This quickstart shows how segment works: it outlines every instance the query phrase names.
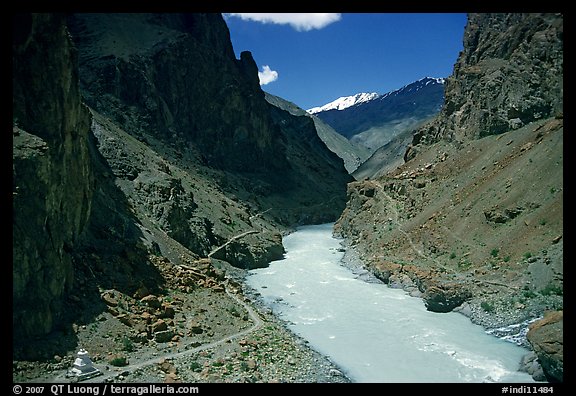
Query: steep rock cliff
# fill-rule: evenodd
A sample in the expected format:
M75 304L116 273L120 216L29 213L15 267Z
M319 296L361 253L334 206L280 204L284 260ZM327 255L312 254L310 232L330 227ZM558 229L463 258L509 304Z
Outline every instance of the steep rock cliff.
M465 47L446 85L446 105L438 117L416 132L404 164L372 179L348 184L348 204L335 226L336 233L346 238L376 275L391 286L403 288L413 296L422 297L429 310L439 312L457 310L471 317L473 321L489 328L521 323L538 318L547 310L561 310L563 305L563 134L562 97L562 16L533 14L470 15L465 34ZM557 371L545 374L551 378L558 378L562 365L556 352L544 356L543 368ZM551 337L560 334L556 327ZM525 337L521 342L530 347Z
M109 293L129 296L165 293L176 271L193 273L177 285L187 293L202 287L222 293L223 272L263 266L283 256L282 233L298 223L334 221L345 205L345 185L350 179L341 160L322 143L310 118L292 116L267 103L258 81L256 64L248 51L235 60L225 22L219 14L111 14L65 15L37 14L15 16L13 48L13 198L14 359L52 359L54 355L73 351L78 341L78 324L109 318L111 323L135 312L110 309ZM130 337L145 344L150 340L127 328Z
M88 148L88 136L91 118L80 97L76 55L66 28L64 16L53 14L26 14L13 17L13 230L13 321L14 335L21 339L50 332L58 323L64 310L62 305L66 294L72 287L74 273L70 253L73 249L89 218L93 191L93 178Z
M79 48L81 81L85 99L89 106L119 122L121 126L130 131L139 128L151 129L160 138L175 141L179 139L192 142L199 147L208 163L219 167L247 171L266 166L278 169L285 165L279 145L273 140L279 138L274 126L266 116L266 107L257 77L257 67L249 52L243 53L239 61L235 59L226 25L218 14L82 14L69 17L70 29Z
M419 145L432 143L441 139L461 141L505 132L538 120L561 114L563 110L563 16L559 14L497 14L483 13L469 15L464 35L464 48L455 64L453 73L445 82L445 104L436 120L420 128L415 132L412 144L405 156L407 160L416 155Z
M274 115L273 107L267 102L258 82L257 67L249 52L242 53L240 59L235 58L225 22L219 14L80 14L69 17L69 26L79 49L81 85L87 104L130 134L141 139L146 134L178 150L181 155L190 155L203 166L225 173L222 188L263 210L283 224L335 220L345 205L345 184L352 179L347 175L340 159L329 151L317 136L312 123L294 121L296 117L286 115L285 120ZM292 148L290 141L307 140L306 147ZM310 157L309 149L316 153ZM326 166L332 170L324 172Z
M363 146L352 142L337 132L331 127L315 115L310 114L293 103L279 97L265 93L266 100L271 104L290 113L295 116L309 116L314 122L317 133L321 140L325 143L328 148L340 157L344 161L344 165L347 171L351 173L370 155L369 150Z

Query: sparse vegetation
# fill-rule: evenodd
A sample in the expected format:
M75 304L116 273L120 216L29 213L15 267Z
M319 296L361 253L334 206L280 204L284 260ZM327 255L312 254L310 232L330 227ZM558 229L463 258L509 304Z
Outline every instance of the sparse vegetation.
M193 361L190 365L190 370L196 372L200 372L202 368L202 365L197 361Z
M227 311L229 311L231 315L238 317L240 317L240 314L236 307L235 306L231 308Z
M563 295L563 288L558 285L552 284L554 283L548 283L541 291L540 289L540 294L544 296L556 295L561 296Z
M128 365L128 362L126 357L124 356L117 356L113 358L109 362L112 366L121 367Z
M482 301L480 305L483 310L487 312L494 312L495 308L494 305L489 302L485 301Z
M449 258L452 259L456 258L456 254L455 252L451 252Z
M122 342L123 348L121 349L127 352L132 352L136 349L135 348L134 344L131 339L125 336L125 337L122 338Z

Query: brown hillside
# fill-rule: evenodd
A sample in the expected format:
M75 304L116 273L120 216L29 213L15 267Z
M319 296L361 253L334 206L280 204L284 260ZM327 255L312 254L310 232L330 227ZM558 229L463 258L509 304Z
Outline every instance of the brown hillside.
M408 275L423 294L429 287L448 283L471 294L470 309L477 311L476 319L485 324L499 325L541 315L544 309L557 307L562 301L556 294L561 294L563 282L563 119L547 119L517 130L456 145L444 142L437 142L412 160L382 178L351 183L349 187L349 204L336 226L337 233L349 237L352 245L357 246L371 267L388 281L395 281L395 276ZM482 315L488 311L479 306L493 307L496 315Z

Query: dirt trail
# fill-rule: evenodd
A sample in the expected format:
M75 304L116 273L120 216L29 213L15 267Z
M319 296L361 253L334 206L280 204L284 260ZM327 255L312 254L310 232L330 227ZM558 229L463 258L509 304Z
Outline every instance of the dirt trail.
M227 290L226 291L227 294L246 309L250 318L254 323L248 328L222 338L184 351L168 353L150 358L122 367L121 372L133 372L137 369L152 365L157 364L165 360L176 358L187 355L191 355L195 353L210 349L232 340L245 336L257 330L262 327L263 322L259 315L246 303L236 295ZM109 378L116 377L120 373L117 371L111 371L111 372L83 381L87 383L97 383L106 382ZM64 373L54 378L54 382L66 382L71 380Z
M228 245L235 240L239 239L247 235L258 233L260 231L254 230L250 230L237 235L236 235L232 237L225 243L214 249L208 254L208 258L212 257L213 254L224 248Z

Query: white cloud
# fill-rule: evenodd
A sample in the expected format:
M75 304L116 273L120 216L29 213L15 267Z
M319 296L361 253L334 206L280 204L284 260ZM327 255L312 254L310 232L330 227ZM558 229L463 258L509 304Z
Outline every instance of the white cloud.
M264 70L261 73L259 70L258 74L260 85L265 85L272 82L277 80L278 78L278 72L276 71L271 70L269 66L268 65L264 65L262 69Z
M250 20L263 23L284 24L288 24L298 31L308 31L314 29L321 29L328 25L341 19L341 13L229 13L224 15L238 17L244 20Z

